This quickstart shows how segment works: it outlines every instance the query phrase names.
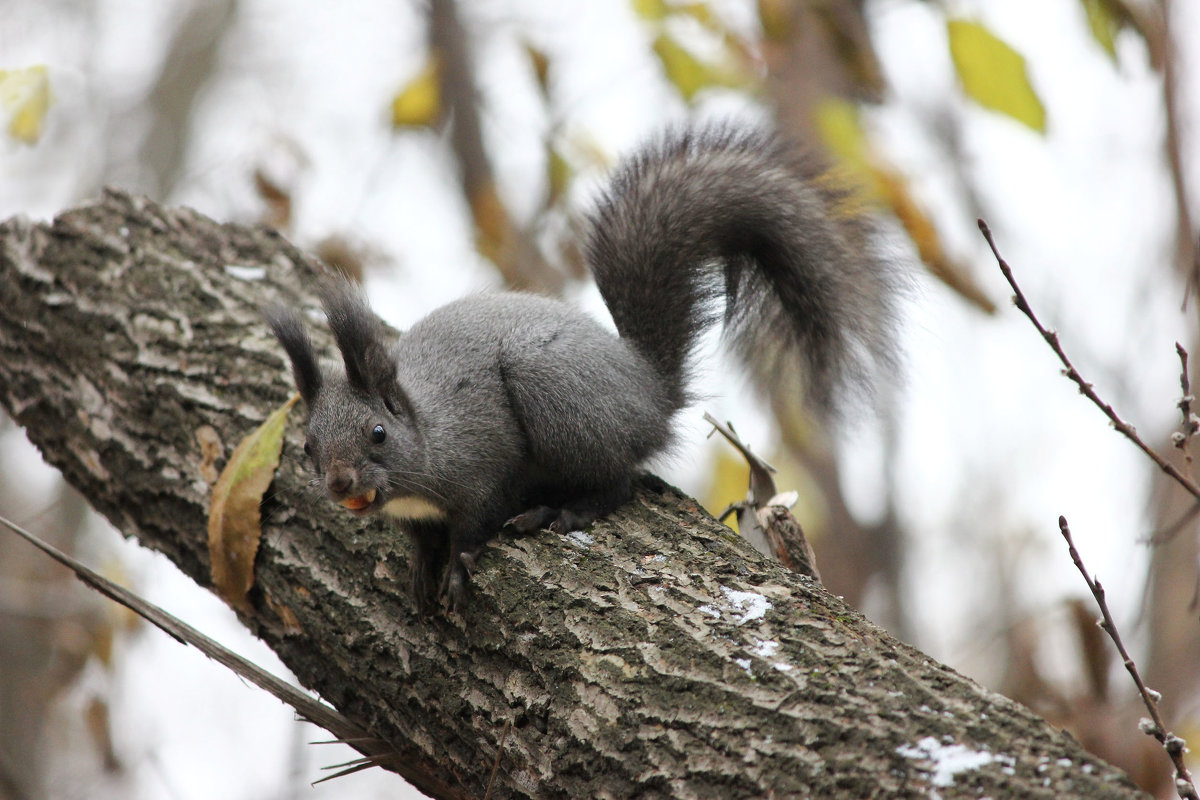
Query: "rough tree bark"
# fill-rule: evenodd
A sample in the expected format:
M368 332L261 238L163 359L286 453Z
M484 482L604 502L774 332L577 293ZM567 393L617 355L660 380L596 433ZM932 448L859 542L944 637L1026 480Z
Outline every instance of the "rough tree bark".
M279 471L264 507L266 523L244 624L273 648L302 682L395 749L388 766L436 797L482 797L502 740L495 796L544 798L979 797L1127 798L1140 795L1125 777L1036 716L888 636L814 583L765 559L687 499L649 480L632 503L584 533L500 541L483 557L464 613L418 620L404 592L408 544L382 523L361 524L308 492L301 463L301 413L293 413ZM112 192L45 225L14 218L0 227L0 399L45 455L119 529L167 555L200 585L211 586L205 522L215 466L292 391L286 362L262 323L259 308L274 301L315 308L311 287L320 267L273 232L211 222L190 210L165 210L142 199Z

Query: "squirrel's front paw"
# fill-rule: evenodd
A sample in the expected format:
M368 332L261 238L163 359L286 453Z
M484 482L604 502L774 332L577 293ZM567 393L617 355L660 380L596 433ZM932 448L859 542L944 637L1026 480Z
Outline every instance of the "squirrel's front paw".
M475 567L477 551L475 553L463 552L452 558L443 579L441 591L447 611L452 613L460 610L465 607L466 595L466 586Z
M426 558L414 558L410 574L410 591L418 616L426 617L430 611L433 588L435 584L434 565Z

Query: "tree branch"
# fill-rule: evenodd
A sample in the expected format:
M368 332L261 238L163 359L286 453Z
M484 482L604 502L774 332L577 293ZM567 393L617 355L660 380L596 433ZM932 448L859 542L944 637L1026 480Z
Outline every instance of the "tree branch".
M1090 382L1085 381L1062 347L1057 333L1045 327L1036 315L1016 281L1011 268L1000 254L988 226L984 220L980 219L978 225L997 261L999 267L1014 292L1013 303L1031 322L1064 366L1063 374L1075 384L1080 392L1103 412L1114 428L1134 444L1164 472L1196 499L1200 501L1200 488L1177 468L1144 441L1133 426L1120 417L1112 406L1101 398Z
M1124 776L1028 711L894 640L813 583L764 558L688 500L654 480L644 482L634 501L583 533L499 541L482 558L463 614L418 619L405 592L408 544L381 520L363 524L306 492L299 419L291 420L274 486L263 505L265 529L241 622L273 648L303 684L394 753L387 765L436 797L483 797L495 768L496 798L841 796L966 797L1126 798L1140 796ZM44 226L14 219L0 226L0 399L51 463L123 532L164 553L201 585L211 587L206 521L214 467L292 391L285 359L263 325L259 309L273 302L314 310L315 263L272 232L214 223L187 209L167 210L141 199L111 193ZM315 346L333 353L328 336L317 332Z
M94 590L134 612L182 644L190 644L210 658L290 706L303 718L337 735L340 741L368 742L366 732L330 708L234 652L172 615L98 573L4 517L0 516L0 526L6 528L73 572L80 581ZM371 742L377 748L384 743Z
M1088 586L1103 616L1098 622L1100 628L1109 636L1121 657L1123 665L1131 677L1150 716L1141 726L1142 730L1156 739L1162 744L1170 759L1175 770L1174 785L1181 800L1197 800L1197 791L1184 760L1186 745L1183 739L1168 731L1158 708L1160 694L1147 687L1134 661L1128 652L1112 617L1107 603L1105 590L1099 580L1089 574L1075 545L1066 518L1060 515L1058 523L1073 562Z

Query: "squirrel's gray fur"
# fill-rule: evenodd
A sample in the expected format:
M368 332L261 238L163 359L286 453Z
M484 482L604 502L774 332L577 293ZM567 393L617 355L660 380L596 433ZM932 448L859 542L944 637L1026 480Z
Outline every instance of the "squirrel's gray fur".
M780 368L803 367L808 396L820 410L831 411L846 388L855 388L894 362L895 299L901 272L875 251L871 223L848 211L848 197L831 187L822 172L769 133L725 127L671 133L619 165L589 220L586 258L619 332L616 337L570 304L513 291L471 296L437 309L392 342L357 290L342 280L324 288L324 303L346 372L322 371L296 312L277 310L267 316L288 355L310 418L306 449L331 498L363 514L384 510L414 538L413 592L422 607L443 569L442 590L452 608L462 600L466 579L483 544L506 525L522 530L579 528L627 500L638 466L671 443L673 415L688 402L687 365L696 337L722 312L730 339L762 385Z

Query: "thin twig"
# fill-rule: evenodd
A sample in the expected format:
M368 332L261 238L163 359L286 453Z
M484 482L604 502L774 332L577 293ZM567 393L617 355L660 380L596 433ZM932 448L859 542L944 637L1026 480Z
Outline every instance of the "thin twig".
M742 441L731 423L723 424L706 411L703 418L742 454L750 468L750 492L747 500L731 504L719 518L722 522L733 512L737 512L738 528L741 535L752 542L765 541L767 547L784 566L821 583L821 576L816 564L815 554L799 523L789 510L790 503L782 503L772 474L776 471L774 467L752 452L748 445Z
M1172 29L1172 21L1175 13L1172 0L1160 0L1159 18L1161 22L1156 31L1161 59L1162 89L1165 129L1164 148L1173 192L1176 229L1175 236L1176 268L1179 273L1187 275L1187 289L1193 291L1200 289L1196 245L1187 180L1189 168L1184 152L1186 111L1181 111L1180 66L1180 51Z
M150 603L129 590L113 582L9 520L0 515L0 526L5 527L71 570L82 582L114 601L136 613L181 643L192 645L211 658L293 708L299 716L347 740L357 741L378 754L391 751L381 739L371 736L364 728L335 710L220 644L163 609Z
M1200 429L1200 420L1193 412L1192 407L1195 399L1191 392L1189 372L1188 368L1189 354L1178 341L1175 346L1181 365L1180 377L1181 397L1176 405L1181 415L1181 428L1172 434L1171 439L1174 446L1183 454L1185 461L1185 470L1188 478L1194 480L1192 469L1193 459L1190 449L1190 442ZM1193 502L1177 521L1151 534L1143 540L1156 546L1170 541L1192 521L1200 510L1200 502Z
M1015 293L1014 302L1017 308L1025 314L1055 353L1064 366L1064 374L1078 386L1080 393L1089 399L1105 414L1116 429L1134 444L1161 469L1194 497L1200 500L1200 487L1182 473L1141 439L1133 426L1122 419L1111 406L1098 395L1091 384L1084 380L1063 349L1057 334L1044 326L1035 314L1017 283L1009 266L999 253L989 228L981 218L978 225L994 255L1003 274Z
M1200 430L1200 419L1196 418L1192 411L1192 405L1194 398L1191 392L1188 370L1188 354L1185 348L1177 342L1175 346L1181 363L1180 383L1181 389L1181 397L1177 405L1182 417L1180 430L1171 436L1174 446L1182 452L1185 458L1189 479L1191 476L1191 465L1193 460L1190 451L1190 442L1195 434Z
M1171 540L1191 522L1195 519L1200 510L1200 502L1192 502L1184 513L1175 521L1163 528L1153 532L1139 541L1146 544L1156 545L1163 544Z
M496 756L483 800L490 800L500 764L504 746L511 727L511 718L506 723L498 744Z
M1074 544L1067 520L1064 516L1059 516L1059 528L1067 544L1073 562L1080 572L1092 593L1100 609L1103 618L1097 623L1111 638L1121 657L1124 665L1137 687L1142 700L1150 715L1150 719L1141 721L1140 727L1143 732L1156 738L1167 752L1175 769L1175 787L1179 797L1185 800L1200 800L1197 790L1183 759L1187 744L1183 739L1168 731L1158 709L1158 702L1162 695L1146 686L1133 660L1126 649L1110 613L1106 600L1105 591L1100 582L1089 574Z

